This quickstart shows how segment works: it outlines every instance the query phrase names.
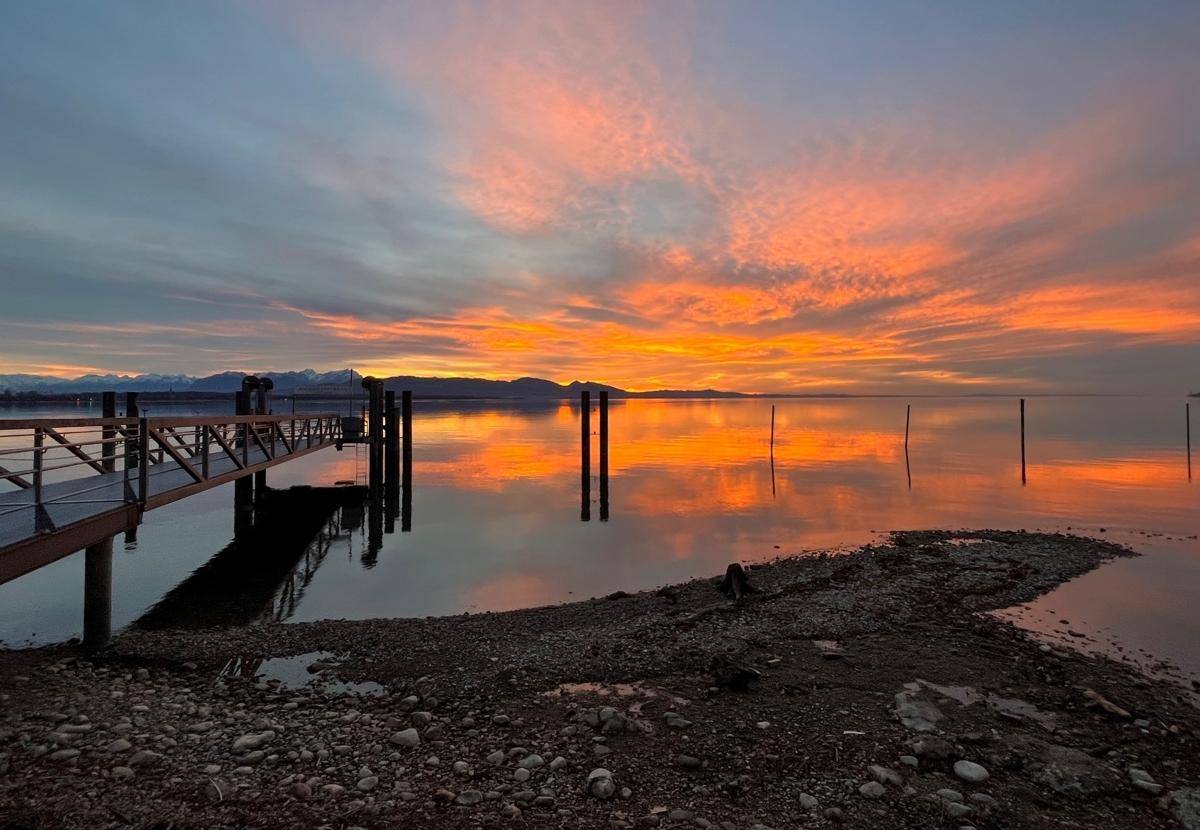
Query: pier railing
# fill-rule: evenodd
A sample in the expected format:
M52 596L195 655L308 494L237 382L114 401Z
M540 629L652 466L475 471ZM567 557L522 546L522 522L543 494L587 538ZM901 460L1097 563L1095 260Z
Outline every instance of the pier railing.
M0 419L0 481L13 486L0 494L0 514L53 504L135 503L143 507L167 488L155 488L156 476L183 470L187 482L202 489L236 478L255 468L266 467L339 441L342 426L336 413L307 414L186 417ZM71 481L72 487L54 486Z

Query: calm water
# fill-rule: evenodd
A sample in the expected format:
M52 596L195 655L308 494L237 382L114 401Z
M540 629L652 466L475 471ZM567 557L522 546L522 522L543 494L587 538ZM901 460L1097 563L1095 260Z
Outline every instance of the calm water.
M907 461L904 446L905 401L895 399L777 400L774 462L770 450L771 402L754 400L612 402L609 518L600 522L597 437L593 436L590 521L581 521L578 406L416 402L411 532L384 533L370 506L334 509L311 541L281 543L286 573L256 580L255 596L239 598L237 620L417 616L524 607L641 588L719 572L731 560L762 561L783 553L856 544L888 530L933 527L1042 528L1108 534L1147 552L1143 559L1105 566L1022 611L1021 622L1052 632L1061 616L1134 650L1141 648L1200 673L1195 608L1200 602L1200 485L1189 482L1184 449L1183 400L1161 398L1036 398L1027 404L1028 482L1021 483L1016 399L915 399ZM174 615L170 598L151 617L177 624L204 624L193 609L222 601L240 590L234 578L216 596L202 573L187 581L199 567L245 569L247 551L228 547L233 535L232 484L148 513L136 542L114 554L113 625L130 625L173 589L187 611ZM56 641L80 633L83 559L78 554L0 588L0 639L12 643ZM365 478L365 456L325 450L269 471L271 487ZM0 408L0 417L95 414L86 407ZM225 412L226 405L150 406L151 414Z

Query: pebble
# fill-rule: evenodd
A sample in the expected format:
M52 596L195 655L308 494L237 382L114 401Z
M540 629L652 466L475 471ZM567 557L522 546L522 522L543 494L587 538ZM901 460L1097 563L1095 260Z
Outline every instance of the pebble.
M140 766L156 764L162 757L159 753L149 750L142 749L136 752L128 759L128 766Z
M859 787L860 794L867 798L875 799L884 796L886 791L883 785L877 781L872 781L864 784Z
M133 769L127 766L116 766L111 771L113 778L120 779L126 779L131 778L135 775Z
M364 792L368 792L372 790L377 786L379 781L378 777L374 775L369 775L358 780L356 785L359 790Z
M481 802L485 796L478 790L468 789L459 793L455 799L455 803L464 806L472 806Z
M881 784L890 784L897 787L903 787L903 779L899 774L889 768L878 765L872 765L868 767L868 771L875 780Z
M815 811L819 808L819 800L815 797L808 793L801 793L799 796L799 801L802 808L810 812Z
M527 781L531 776L531 770L525 767L521 767L513 772L513 780L519 783Z
M700 758L686 754L679 754L673 759L676 766L687 769L698 769L704 764Z
M210 776L218 774L221 771L222 767L216 764L208 764L203 769L203 773Z
M972 808L960 802L947 801L943 803L945 812L952 818L956 819L969 814L972 812Z
M411 727L394 733L389 736L389 742L395 745L407 748L414 748L420 744L420 736L416 729Z
M52 761L68 761L77 757L81 754L79 749L66 748L55 751L48 756L48 759Z
M972 783L980 783L987 780L990 776L987 770L982 766L974 762L966 760L960 760L954 763L953 770L956 776L965 781Z
M586 791L591 796L601 800L606 800L612 797L616 790L615 784L609 771L603 768L596 768L589 773L586 785Z
M506 757L505 753L499 749L486 756L486 760L493 765L498 765L503 763Z
M455 774L462 775L470 775L471 771L470 765L464 761L459 760L454 762L452 766L452 769Z
M540 754L531 754L522 759L519 763L519 767L529 770L539 768L546 763Z
M109 753L118 753L128 751L132 745L128 740L122 739L118 739L113 741L106 746L105 751Z

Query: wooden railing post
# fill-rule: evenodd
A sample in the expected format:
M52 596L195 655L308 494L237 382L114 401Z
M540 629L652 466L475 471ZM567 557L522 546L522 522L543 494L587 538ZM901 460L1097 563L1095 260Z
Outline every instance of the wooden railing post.
M112 425L107 425L102 428L102 466L105 472L111 472L115 471L116 431ZM102 418L111 419L116 417L116 397L115 392L102 392Z
M35 504L42 505L43 474L44 434L42 427L34 427L34 442L33 471L32 476Z
M144 508L146 504L148 495L149 451L149 435L148 418L141 416L138 420L138 457L139 461L138 474L138 485L139 501Z
M213 427L209 426L200 426L201 434L201 461L202 475L206 480L210 475L210 462L209 458L210 444L210 433Z

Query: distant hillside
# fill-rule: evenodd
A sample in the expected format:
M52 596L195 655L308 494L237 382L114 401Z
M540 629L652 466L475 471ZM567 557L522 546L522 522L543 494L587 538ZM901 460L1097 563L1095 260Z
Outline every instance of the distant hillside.
M386 389L398 391L409 389L419 398L455 398L554 399L576 397L584 389L594 392L605 390L614 398L652 397L657 398L745 397L738 393L715 390L660 390L644 392L632 392L600 383L575 381L566 385L539 378L524 377L509 381L474 378L397 376L384 379ZM223 372L205 377L152 374L128 375L86 375L72 379L23 374L0 376L0 395L6 396L95 394L103 391L155 393L172 393L191 396L202 394L228 394L239 390L246 372ZM308 369L302 371L262 372L260 376L272 378L278 396L298 395L311 397L347 395L353 387L357 396L362 394L359 374L348 369L321 373Z

